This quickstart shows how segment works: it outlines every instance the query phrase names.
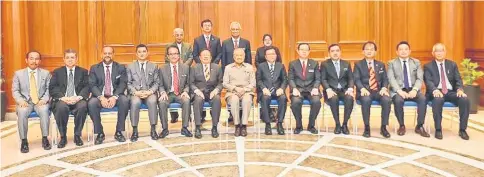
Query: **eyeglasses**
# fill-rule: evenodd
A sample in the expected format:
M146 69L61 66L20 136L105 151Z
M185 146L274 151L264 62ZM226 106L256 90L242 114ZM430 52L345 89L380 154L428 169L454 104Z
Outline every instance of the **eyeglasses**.
M172 56L176 56L180 54L178 53L170 53L167 55Z

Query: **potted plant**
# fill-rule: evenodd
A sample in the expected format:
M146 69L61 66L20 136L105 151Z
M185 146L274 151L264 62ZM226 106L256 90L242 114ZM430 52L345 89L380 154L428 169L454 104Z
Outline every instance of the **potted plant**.
M7 103L6 93L5 92L2 88L3 84L5 81L3 73L3 57L0 56L0 102L1 100L0 107L0 121L2 121L2 123L5 119Z
M471 62L471 59L467 58L466 58L461 62L462 70L462 75L464 87L464 91L467 95L470 102L470 112L471 114L475 114L477 113L480 97L480 86L476 81L484 76L484 72L476 70L479 66L479 64L475 62Z

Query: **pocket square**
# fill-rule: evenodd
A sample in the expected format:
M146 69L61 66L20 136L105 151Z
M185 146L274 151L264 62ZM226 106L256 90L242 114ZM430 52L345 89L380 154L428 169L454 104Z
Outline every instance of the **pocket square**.
M148 73L150 75L154 75L152 73Z
M344 68L344 71L347 71L348 69L349 68Z
M382 69L381 71L380 69L379 73L383 73Z
M114 78L117 79L118 79L122 76L119 75Z

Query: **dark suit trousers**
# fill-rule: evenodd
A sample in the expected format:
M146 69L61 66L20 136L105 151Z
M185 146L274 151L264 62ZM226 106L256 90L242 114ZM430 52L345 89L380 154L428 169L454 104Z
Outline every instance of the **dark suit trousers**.
M215 95L211 100L210 98L210 94L204 94L205 99L197 95L194 96L193 101L193 111L194 115L195 123L197 126L202 124L201 121L202 117L203 107L204 102L209 102L211 107L210 111L212 116L212 126L217 126L217 125L219 121L221 109L221 102L220 95Z
M310 92L301 92L301 96L291 96L291 109L296 120L296 127L298 128L302 128L302 110L303 100L306 99L310 101L310 106L309 123L308 128L316 126L315 125L315 121L319 113L321 107L321 103L320 99L321 99L320 95L315 96L311 96Z
M272 96L263 95L263 93L262 92L258 93L258 94L262 95L260 99L261 103L261 113L262 119L265 123L269 123L271 122L270 117L270 111L271 111L270 107L270 103L272 99L274 99L278 100L278 110L277 114L278 118L278 123L282 123L284 119L286 110L287 108L287 98L284 94L279 96L277 96L274 94L270 95Z
M395 112L395 114L400 125L401 126L405 125L404 124L404 101L413 101L417 102L417 115L418 113L417 121L417 125L420 126L424 124L425 120L427 104L425 96L419 92L417 92L417 94L415 98L409 99L403 99L398 93L393 96L393 100Z
M181 95L176 96L173 92L169 92L171 93L168 93L168 100L160 101L158 102L160 119L161 121L163 130L164 129L168 129L168 107L170 103L180 103L182 108L182 126L184 127L188 127L188 123L190 116L190 111L191 107L190 103L190 99L186 98L182 98Z
M345 95L345 91L341 90L335 90L335 91L337 95L332 97L332 98L327 99L329 105L336 125L340 125L339 114L339 100L343 100L344 104L344 118L343 125L347 125L347 123L350 118L353 108L354 104L354 100L352 96L348 95Z
M88 111L94 125L94 134L104 133L103 131L103 127L101 121L101 116L100 112L102 108L103 108L99 99L95 97L91 97L88 102ZM125 122L129 109L129 102L128 98L124 95L119 95L115 105L118 108L117 119L116 131L125 131Z
M75 104L74 105L70 105L60 100L55 103L55 107L53 111L59 131L61 135L62 136L66 136L67 130L67 126L69 118L69 114L71 111L74 116L74 125L75 123L74 133L75 135L82 136L82 131L87 114L87 103L85 100L81 100Z
M389 96L381 96L378 91L370 91L370 95L368 96L358 96L361 104L361 108L363 119L365 126L369 126L370 124L369 120L370 114L371 102L374 101L379 101L381 106L381 126L385 126L388 125L389 120L389 116L391 108L391 100ZM360 94L362 93L357 93Z
M457 105L458 105L459 109L460 125L460 130L466 130L469 116L469 101L467 97L457 97L457 93L454 91L450 91L446 94L445 94L443 98L434 98L433 95L431 96L432 102L432 109L435 126L436 130L441 130L442 115L443 105L445 101L451 102Z

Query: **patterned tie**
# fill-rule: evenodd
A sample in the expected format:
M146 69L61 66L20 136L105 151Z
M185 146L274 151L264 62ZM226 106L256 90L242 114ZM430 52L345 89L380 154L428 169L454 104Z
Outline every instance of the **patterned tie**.
M179 84L177 69L177 65L173 65L173 86L175 95L178 95L179 93Z
M141 71L142 75L141 80L141 88L143 88L144 87L146 83L145 79L146 75L145 71L144 66L145 63L141 63Z
M440 74L442 89L442 93L445 94L448 92L447 86L446 85L445 72L443 67L443 63L441 63L440 66L440 70L441 70Z
M106 66L105 82L104 89L104 95L107 96L111 96L112 94L111 85L112 85L111 81L111 77L110 77L111 75L109 67L111 66Z
M403 61L404 64L403 65L404 83L404 87L407 89L411 87L410 86L409 81L407 68L406 63L408 61Z
M275 79L274 78L274 64L270 64L270 68L271 80ZM271 87L270 90L271 93L273 93L275 89L274 87Z
M71 68L70 71L68 78L67 93L67 97L71 97L74 96L75 91L74 88L74 78L73 71Z
M205 39L206 44L206 48L209 50L210 50L210 43L208 35Z
M370 89L376 91L378 88L378 82L376 80L376 76L373 66L371 62L369 62L369 68L370 80L369 78Z
M302 70L302 74L304 81L306 78L306 61L303 61Z
M234 42L234 46L235 50L237 48L239 48L238 39L235 39Z
M35 77L35 71L31 71L30 74L30 82L29 80L30 88L30 95L32 102L32 103L37 104L39 101L39 99L37 87Z
M208 65L203 65L205 66L204 69L205 80L208 81L210 78L210 70Z

